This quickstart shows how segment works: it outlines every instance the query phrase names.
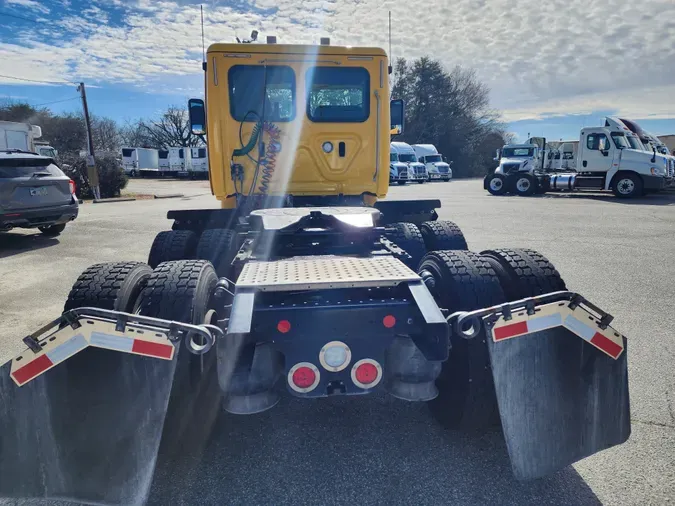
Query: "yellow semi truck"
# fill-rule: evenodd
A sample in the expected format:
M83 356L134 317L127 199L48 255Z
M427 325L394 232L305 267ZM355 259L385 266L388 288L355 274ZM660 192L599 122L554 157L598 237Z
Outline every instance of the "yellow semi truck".
M223 408L232 415L253 415L273 408L282 393L304 399L367 394L382 390L404 401L428 403L431 414L448 430L477 429L501 424L516 478L529 479L545 475L601 450L626 441L630 429L625 337L611 327L612 317L568 288L548 259L531 250L510 248L471 252L458 225L437 218L438 201L386 201L390 133L405 131L403 102L389 99L387 56L382 49L270 44L215 44L208 49L205 70L206 100L189 101L192 130L207 140L211 187L222 208L171 211L172 228L157 235L146 263L120 262L92 265L75 281L61 316L24 339L26 350L2 368L0 494L15 497L59 497L84 502L131 505L146 500L158 455L198 452L207 442L215 415Z

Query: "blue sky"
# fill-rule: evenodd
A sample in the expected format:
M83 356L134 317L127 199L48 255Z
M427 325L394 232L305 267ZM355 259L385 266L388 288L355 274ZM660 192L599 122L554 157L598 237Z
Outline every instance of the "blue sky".
M604 115L615 114L638 120L643 127L657 134L675 133L675 3L671 0L645 0L633 4L620 0L593 2L584 0L457 0L451 3L446 0L260 0L210 1L204 2L206 42L233 41L235 36L246 37L254 27L263 35L276 34L280 42L314 43L327 34L335 44L387 46L387 11L392 10L393 28L392 55L413 58L428 54L439 59L449 68L457 64L475 69L478 77L491 87L492 106L501 111L510 128L521 140L529 133L553 139L575 137L582 126L601 125ZM0 75L51 82L86 81L91 112L121 122L155 116L169 105L181 104L202 93L201 47L198 4L187 0L0 0ZM75 85L33 83L0 76L0 101L7 99L45 105L55 111L80 111Z

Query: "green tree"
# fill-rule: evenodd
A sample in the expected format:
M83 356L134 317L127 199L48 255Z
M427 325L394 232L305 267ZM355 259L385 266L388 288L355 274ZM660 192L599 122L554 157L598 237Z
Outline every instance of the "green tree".
M396 139L412 144L419 143L432 144L453 163L452 168L454 177L463 177L483 175L493 168L494 140L503 134L503 126L497 112L489 107L489 88L478 80L474 71L457 66L447 72L439 61L423 57L411 62L400 57L395 63L391 98L403 98L406 103L406 132Z

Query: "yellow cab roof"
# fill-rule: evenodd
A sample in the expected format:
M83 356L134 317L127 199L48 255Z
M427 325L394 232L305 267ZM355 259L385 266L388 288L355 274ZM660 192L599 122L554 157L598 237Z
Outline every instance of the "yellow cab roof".
M217 43L209 46L207 53L245 53L249 54L254 53L273 54L320 55L325 55L386 56L386 52L382 48L368 47L333 46L329 45L304 45L282 44L266 44L252 43L248 44L230 43Z

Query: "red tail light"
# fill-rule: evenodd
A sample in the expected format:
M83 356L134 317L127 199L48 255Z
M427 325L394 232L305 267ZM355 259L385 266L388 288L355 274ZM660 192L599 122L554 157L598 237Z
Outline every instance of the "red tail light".
M374 387L379 383L382 378L382 368L377 361L370 359L362 359L355 363L352 369L351 374L352 380L356 386L365 389L369 389Z
M76 191L76 186L75 182L71 179L69 182L70 189L70 193L73 195L75 195Z
M318 386L320 379L320 373L317 367L308 362L300 362L291 368L288 374L288 381L291 388L295 391L301 393L306 393L312 391Z

